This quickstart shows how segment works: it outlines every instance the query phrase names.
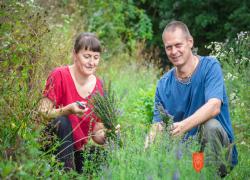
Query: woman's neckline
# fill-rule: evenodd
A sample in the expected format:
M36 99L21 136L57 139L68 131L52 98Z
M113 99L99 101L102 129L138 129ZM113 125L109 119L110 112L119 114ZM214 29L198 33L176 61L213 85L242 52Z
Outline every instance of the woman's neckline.
M67 66L67 69L69 73L71 79L74 86L74 88L78 96L83 99L89 99L92 94L93 94L96 89L97 85L97 79L95 75L93 75L95 78L95 83L94 87L88 95L84 97L79 94L81 93L79 93L75 83L75 81L72 74L74 72L72 71L70 66Z

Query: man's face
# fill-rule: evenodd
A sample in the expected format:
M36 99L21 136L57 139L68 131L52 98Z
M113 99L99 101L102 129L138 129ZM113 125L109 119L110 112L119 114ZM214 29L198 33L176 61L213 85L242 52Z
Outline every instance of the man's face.
M193 41L192 37L188 37L181 29L178 28L173 31L166 31L163 36L163 40L165 48L166 53L168 57L168 58L174 66L178 67L185 65L186 63L190 58L192 54L191 48L193 47Z

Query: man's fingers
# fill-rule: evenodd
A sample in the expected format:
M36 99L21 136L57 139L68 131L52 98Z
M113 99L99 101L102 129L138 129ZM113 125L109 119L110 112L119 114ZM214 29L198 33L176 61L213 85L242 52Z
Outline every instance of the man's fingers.
M179 128L175 126L171 131L170 129L170 134L173 136L177 136L180 131L180 129Z
M149 147L149 143L147 138L144 145L144 150L145 150Z
M121 129L120 128L120 124L119 124L114 128L117 130Z
M173 131L178 127L177 124L174 123L174 125L173 123L170 127L170 131Z
M177 130L173 131L172 136L178 136L179 132L180 131Z

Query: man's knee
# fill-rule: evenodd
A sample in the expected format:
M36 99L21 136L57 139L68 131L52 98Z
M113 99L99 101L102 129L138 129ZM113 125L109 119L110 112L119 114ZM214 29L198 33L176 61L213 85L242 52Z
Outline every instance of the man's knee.
M217 133L219 131L223 130L223 128L218 120L214 119L211 119L207 121L204 123L204 135L206 136L215 135L215 133Z
M229 140L228 136L226 132L218 120L214 119L211 119L204 123L204 127L203 134L204 138L208 141L219 141L222 145L226 146L230 143Z

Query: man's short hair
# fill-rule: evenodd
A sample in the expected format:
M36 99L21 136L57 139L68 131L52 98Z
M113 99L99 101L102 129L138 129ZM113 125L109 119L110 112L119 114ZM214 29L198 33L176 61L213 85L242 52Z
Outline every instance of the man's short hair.
M186 24L180 21L172 20L174 21L172 21L166 25L162 34L162 39L163 37L165 32L169 32L169 31L173 32L174 31L178 28L182 30L184 34L186 34L187 37L192 37Z

